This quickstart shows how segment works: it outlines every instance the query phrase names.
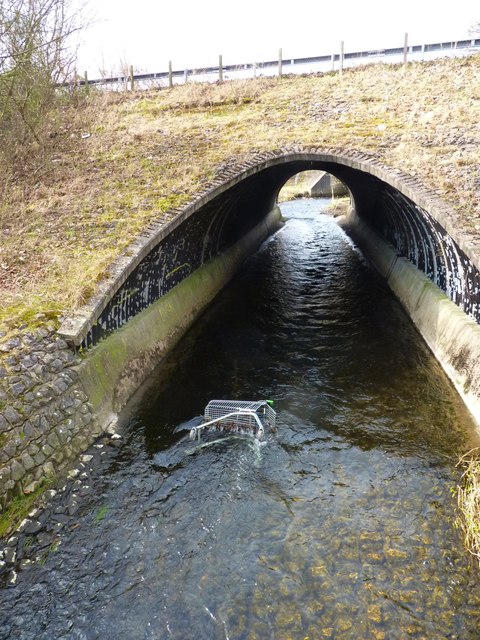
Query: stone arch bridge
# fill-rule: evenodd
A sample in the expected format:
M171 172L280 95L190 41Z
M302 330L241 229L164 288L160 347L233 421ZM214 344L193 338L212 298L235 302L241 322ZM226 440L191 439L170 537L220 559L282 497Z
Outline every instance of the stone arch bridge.
M233 274L243 259L281 224L276 207L278 193L288 179L301 171L319 169L334 175L346 185L351 195L350 223L362 239L369 255L401 301L475 415L480 418L480 271L480 248L460 230L455 212L413 178L381 165L369 155L299 147L290 147L273 152L254 156L245 164L225 168L213 184L186 206L173 212L168 220L153 225L131 245L112 267L110 276L101 286L91 303L61 327L60 332L70 345L89 351L84 378L94 399L93 403L105 417L115 415L157 362ZM152 319L144 322L150 312Z
M0 506L6 504L15 493L34 491L41 481L65 468L103 432L116 428L120 412L142 382L237 270L243 260L283 223L276 202L279 190L291 176L304 170L321 169L336 176L348 187L352 200L347 222L365 252L393 290L480 424L480 308L479 289L480 245L463 233L456 212L410 177L379 164L369 155L332 150L291 147L252 157L243 165L225 166L215 181L184 208L172 212L136 239L111 267L110 277L101 284L90 304L60 328L60 336L50 333L27 347L41 358L36 367L28 352L16 359L8 390L12 405L0 411L0 440L6 428L0 448ZM42 373L41 384L36 383L36 372L26 375L32 367ZM6 397L0 388L0 403Z

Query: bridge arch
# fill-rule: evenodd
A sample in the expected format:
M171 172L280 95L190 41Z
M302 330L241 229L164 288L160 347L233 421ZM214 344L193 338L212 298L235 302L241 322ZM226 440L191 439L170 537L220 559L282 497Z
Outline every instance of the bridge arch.
M137 239L112 267L110 278L101 284L91 303L61 327L60 333L74 345L88 347L118 328L164 295L202 266L232 246L264 220L275 207L278 193L288 179L301 171L317 169L327 171L342 181L350 191L354 208L360 219L371 229L394 247L399 256L404 256L422 271L466 313L480 323L480 275L476 250L461 233L453 212L442 201L412 178L383 166L367 155L316 149L289 148L255 156L243 164L223 167L214 183L189 204L171 214L170 220L154 224L144 235Z

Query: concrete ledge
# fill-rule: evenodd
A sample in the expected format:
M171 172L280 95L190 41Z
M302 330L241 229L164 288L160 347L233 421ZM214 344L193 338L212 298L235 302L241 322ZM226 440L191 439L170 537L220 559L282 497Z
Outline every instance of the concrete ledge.
M97 419L106 428L116 421L118 413L149 374L184 334L236 272L246 258L256 250L264 240L281 227L281 213L277 207L258 225L227 251L204 265L169 292L85 354L85 360L76 368Z
M342 182L329 173L323 172L323 174L312 183L309 190L311 197L331 197L346 196L349 194L348 190Z
M393 247L387 244L369 229L352 209L344 223L345 228L352 233L366 255L378 272L382 275L409 315L431 350L453 383L480 428L480 326L449 299L446 295L409 261L399 255Z

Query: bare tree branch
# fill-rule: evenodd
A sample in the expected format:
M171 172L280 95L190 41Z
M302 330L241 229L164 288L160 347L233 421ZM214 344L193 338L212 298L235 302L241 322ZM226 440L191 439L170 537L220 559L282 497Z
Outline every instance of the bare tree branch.
M480 21L478 21L471 26L468 32L470 36L475 37L480 36Z
M13 135L17 140L30 137L38 141L38 131L43 115L55 99L55 85L68 78L76 58L76 51L69 46L72 35L83 28L81 11L85 7L75 8L73 0L0 0L0 142Z

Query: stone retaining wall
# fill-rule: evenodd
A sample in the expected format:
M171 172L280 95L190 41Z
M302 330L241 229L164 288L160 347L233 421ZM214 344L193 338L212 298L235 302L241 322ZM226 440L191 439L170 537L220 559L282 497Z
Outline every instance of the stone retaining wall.
M39 485L40 481L57 473L90 444L93 434L100 434L101 426L95 423L88 399L74 367L80 360L79 356L74 355L64 340L59 338L53 328L42 328L33 333L24 332L0 344L1 355L0 368L0 506L4 507L14 494L33 492Z

